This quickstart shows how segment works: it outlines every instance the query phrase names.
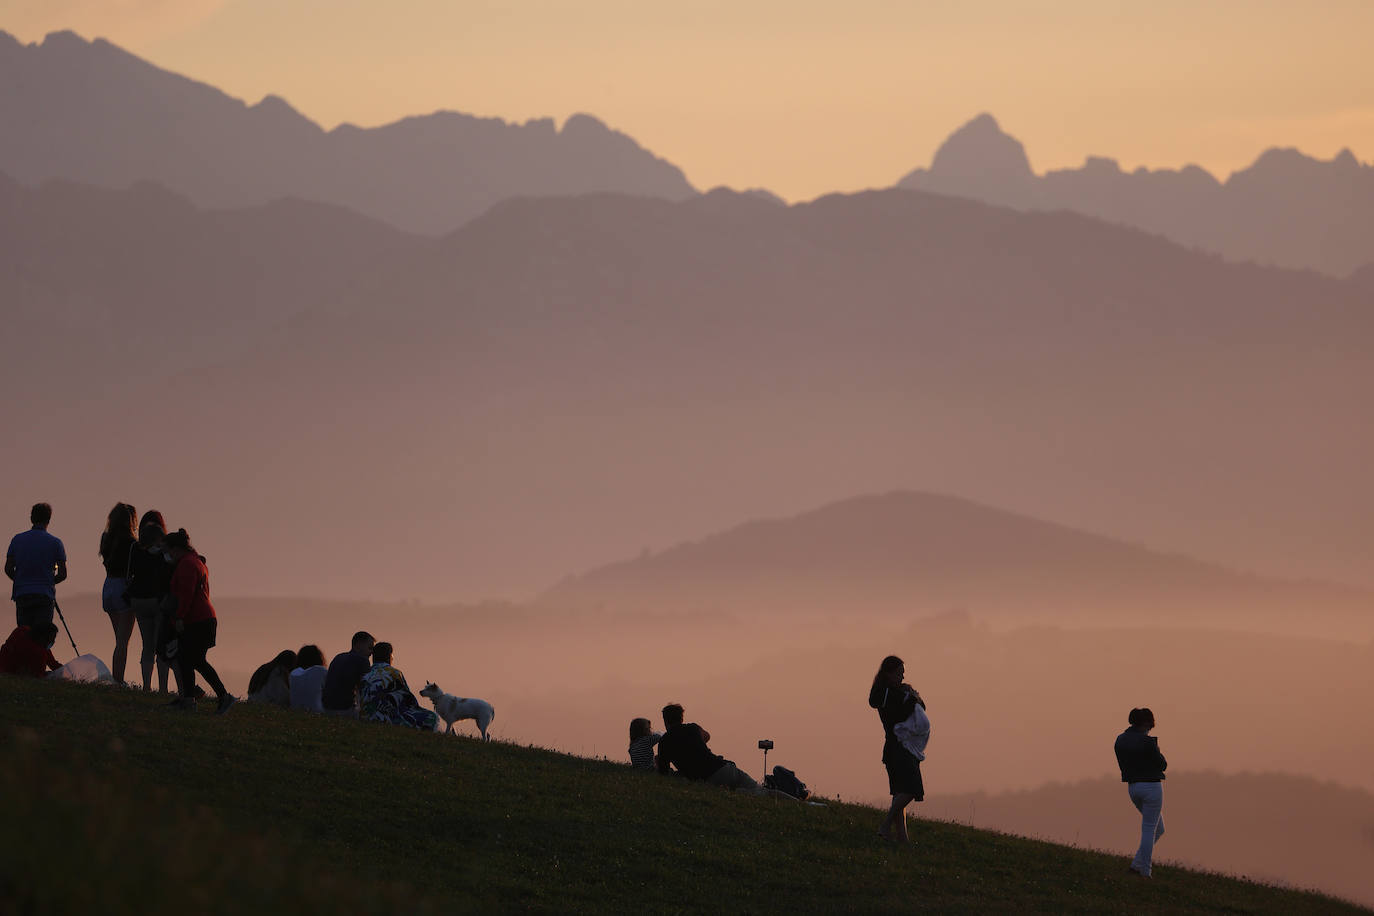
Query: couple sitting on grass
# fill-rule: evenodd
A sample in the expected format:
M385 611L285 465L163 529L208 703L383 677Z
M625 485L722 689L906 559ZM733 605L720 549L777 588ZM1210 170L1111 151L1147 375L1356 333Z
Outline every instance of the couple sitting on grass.
M659 773L668 774L674 772L689 779L706 781L712 784L759 793L765 792L759 784L730 761L712 752L708 746L710 734L697 723L684 723L684 708L679 704L669 704L662 709L662 716L666 731L661 735L651 732L649 719L639 718L632 721L630 729L630 753L632 766L641 769L657 769ZM658 748L657 757L652 753L655 743Z
M287 650L259 668L250 682L250 700L350 718L358 718L432 731L437 727L438 718L434 711L421 708L400 670L392 666L393 648L389 642L377 642L365 630L352 636L350 651L336 655L327 668L323 667L323 654L315 645L306 646L298 653Z

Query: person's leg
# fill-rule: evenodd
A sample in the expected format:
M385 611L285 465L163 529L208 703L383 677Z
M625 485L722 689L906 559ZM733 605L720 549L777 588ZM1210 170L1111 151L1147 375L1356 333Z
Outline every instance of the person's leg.
M1133 803L1142 814L1141 842L1137 852L1130 865L1131 869L1146 877L1150 877L1153 847L1156 839L1161 835L1160 824L1162 817L1162 788L1160 783L1150 783L1143 782L1130 784L1130 796Z
M146 692L151 690L152 673L154 668L157 631L157 618L156 609L147 607L147 602L136 600L134 614L141 641L140 662L143 689Z
M909 838L907 831L905 809L914 799L913 795L906 793L895 793L892 797L892 802L888 813L878 831L882 838L898 842L907 842Z
M18 626L33 626L52 623L54 618L55 600L44 595L21 595L14 599L16 606L16 621Z
M185 624L181 633L176 634L177 650L175 659L179 673L179 687L183 700L194 700L195 692L195 674L198 666L202 664L207 647L200 643L196 636L194 624Z
M194 639L199 651L195 661L195 670L199 672L214 691L218 699L222 701L228 696L228 692L212 665L207 660L208 651L215 643L216 620L212 619L197 622L186 627L187 633L194 633Z
M135 623L135 616L132 610L115 611L109 614L115 637L115 645L112 658L112 673L115 683L123 684L127 662L128 646Z

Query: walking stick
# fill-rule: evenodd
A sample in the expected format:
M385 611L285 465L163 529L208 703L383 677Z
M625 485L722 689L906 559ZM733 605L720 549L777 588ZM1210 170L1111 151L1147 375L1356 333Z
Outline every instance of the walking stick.
M80 655L64 616L55 598L54 601L54 607L56 610L71 643L74 653L79 656Z

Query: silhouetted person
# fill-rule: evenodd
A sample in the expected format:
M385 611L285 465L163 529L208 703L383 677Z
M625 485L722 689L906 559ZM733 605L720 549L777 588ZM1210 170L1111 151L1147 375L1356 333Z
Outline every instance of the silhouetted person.
M906 807L913 801L924 801L924 790L919 759L908 750L894 732L895 726L908 720L916 706L925 709L925 702L914 688L903 682L905 673L904 662L896 656L887 656L882 662L870 690L869 705L878 711L885 735L882 758L887 771L892 802L888 814L877 831L883 839L896 842L907 842Z
M119 502L109 511L105 528L100 538L98 552L105 570L105 577L101 594L102 608L109 617L115 637L111 669L115 683L124 684L128 646L135 623L135 615L127 595L130 566L138 537L135 526L137 513L134 506Z
M60 664L50 651L57 637L57 627L51 622L17 626L0 649L0 673L43 678L49 671L58 669Z
M357 692L363 677L371 668L371 657L375 642L374 638L364 630L353 634L350 650L335 656L328 668L323 686L321 699L324 712L328 715L357 717Z
M1129 728L1117 737L1114 748L1123 783L1128 783L1129 798L1142 815L1141 841L1135 856L1129 866L1130 871L1143 877L1150 877L1153 847L1165 831L1162 816L1162 783L1167 763L1158 746L1158 739L1147 734L1156 726L1154 716L1150 708L1133 708L1128 715Z
M141 638L140 666L144 691L150 690L153 670L156 665L160 692L167 693L169 664L157 651L162 642L164 621L163 605L169 593L172 570L164 551L165 523L160 512L151 509L140 518L139 535L130 556L127 594ZM170 620L164 623L170 629Z
M669 704L662 709L662 717L666 730L658 743L657 770L666 775L675 769L677 773L690 779L703 780L716 785L759 792L759 784L741 770L732 762L710 751L708 744L711 735L697 723L684 723L684 708L678 704Z
M655 769L655 748L663 734L653 732L649 718L636 718L631 721L629 728L629 737L630 741L628 751L632 767L636 769L651 770Z
M285 708L290 705L290 674L297 664L297 653L292 650L284 650L271 660L259 666L250 678L246 698L248 702L279 706Z
M8 547L5 564L5 574L13 581L12 596L16 606L16 623L21 626L41 623L52 624L56 597L55 586L67 579L67 558L62 541L46 531L52 515L52 507L46 503L37 503L31 509L31 529L14 536Z
M319 647L314 645L305 645L297 654L297 665L289 674L290 708L323 713L322 694L327 674L323 654Z
M198 671L215 692L218 700L216 713L225 713L235 702L207 658L208 650L217 643L217 617L210 599L207 568L203 559L193 548L184 528L166 536L165 545L174 565L170 586L171 599L175 604L173 618L177 641L176 658L180 668L181 697L175 702L182 708L195 709L195 676Z
M405 726L428 731L434 731L438 721L437 712L420 707L417 698L409 689L403 673L392 665L393 649L388 642L378 642L372 649L373 664L363 678L359 689L360 719Z

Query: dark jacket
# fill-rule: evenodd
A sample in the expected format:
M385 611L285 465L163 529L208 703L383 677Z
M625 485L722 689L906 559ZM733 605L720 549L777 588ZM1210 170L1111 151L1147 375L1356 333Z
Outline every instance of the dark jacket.
M869 705L877 710L885 733L885 739L882 760L887 763L894 754L901 753L909 754L894 735L893 729L896 724L908 719L918 703L924 710L925 702L902 685L889 687L875 681L870 691Z
M1158 748L1158 739L1134 728L1129 728L1116 738L1114 749L1123 782L1159 782L1165 779L1164 771L1167 767L1167 761Z
M678 773L690 779L705 780L726 764L724 758L711 752L702 735L702 729L695 722L671 726L659 741L657 768L662 773L670 773L670 766L675 767Z

